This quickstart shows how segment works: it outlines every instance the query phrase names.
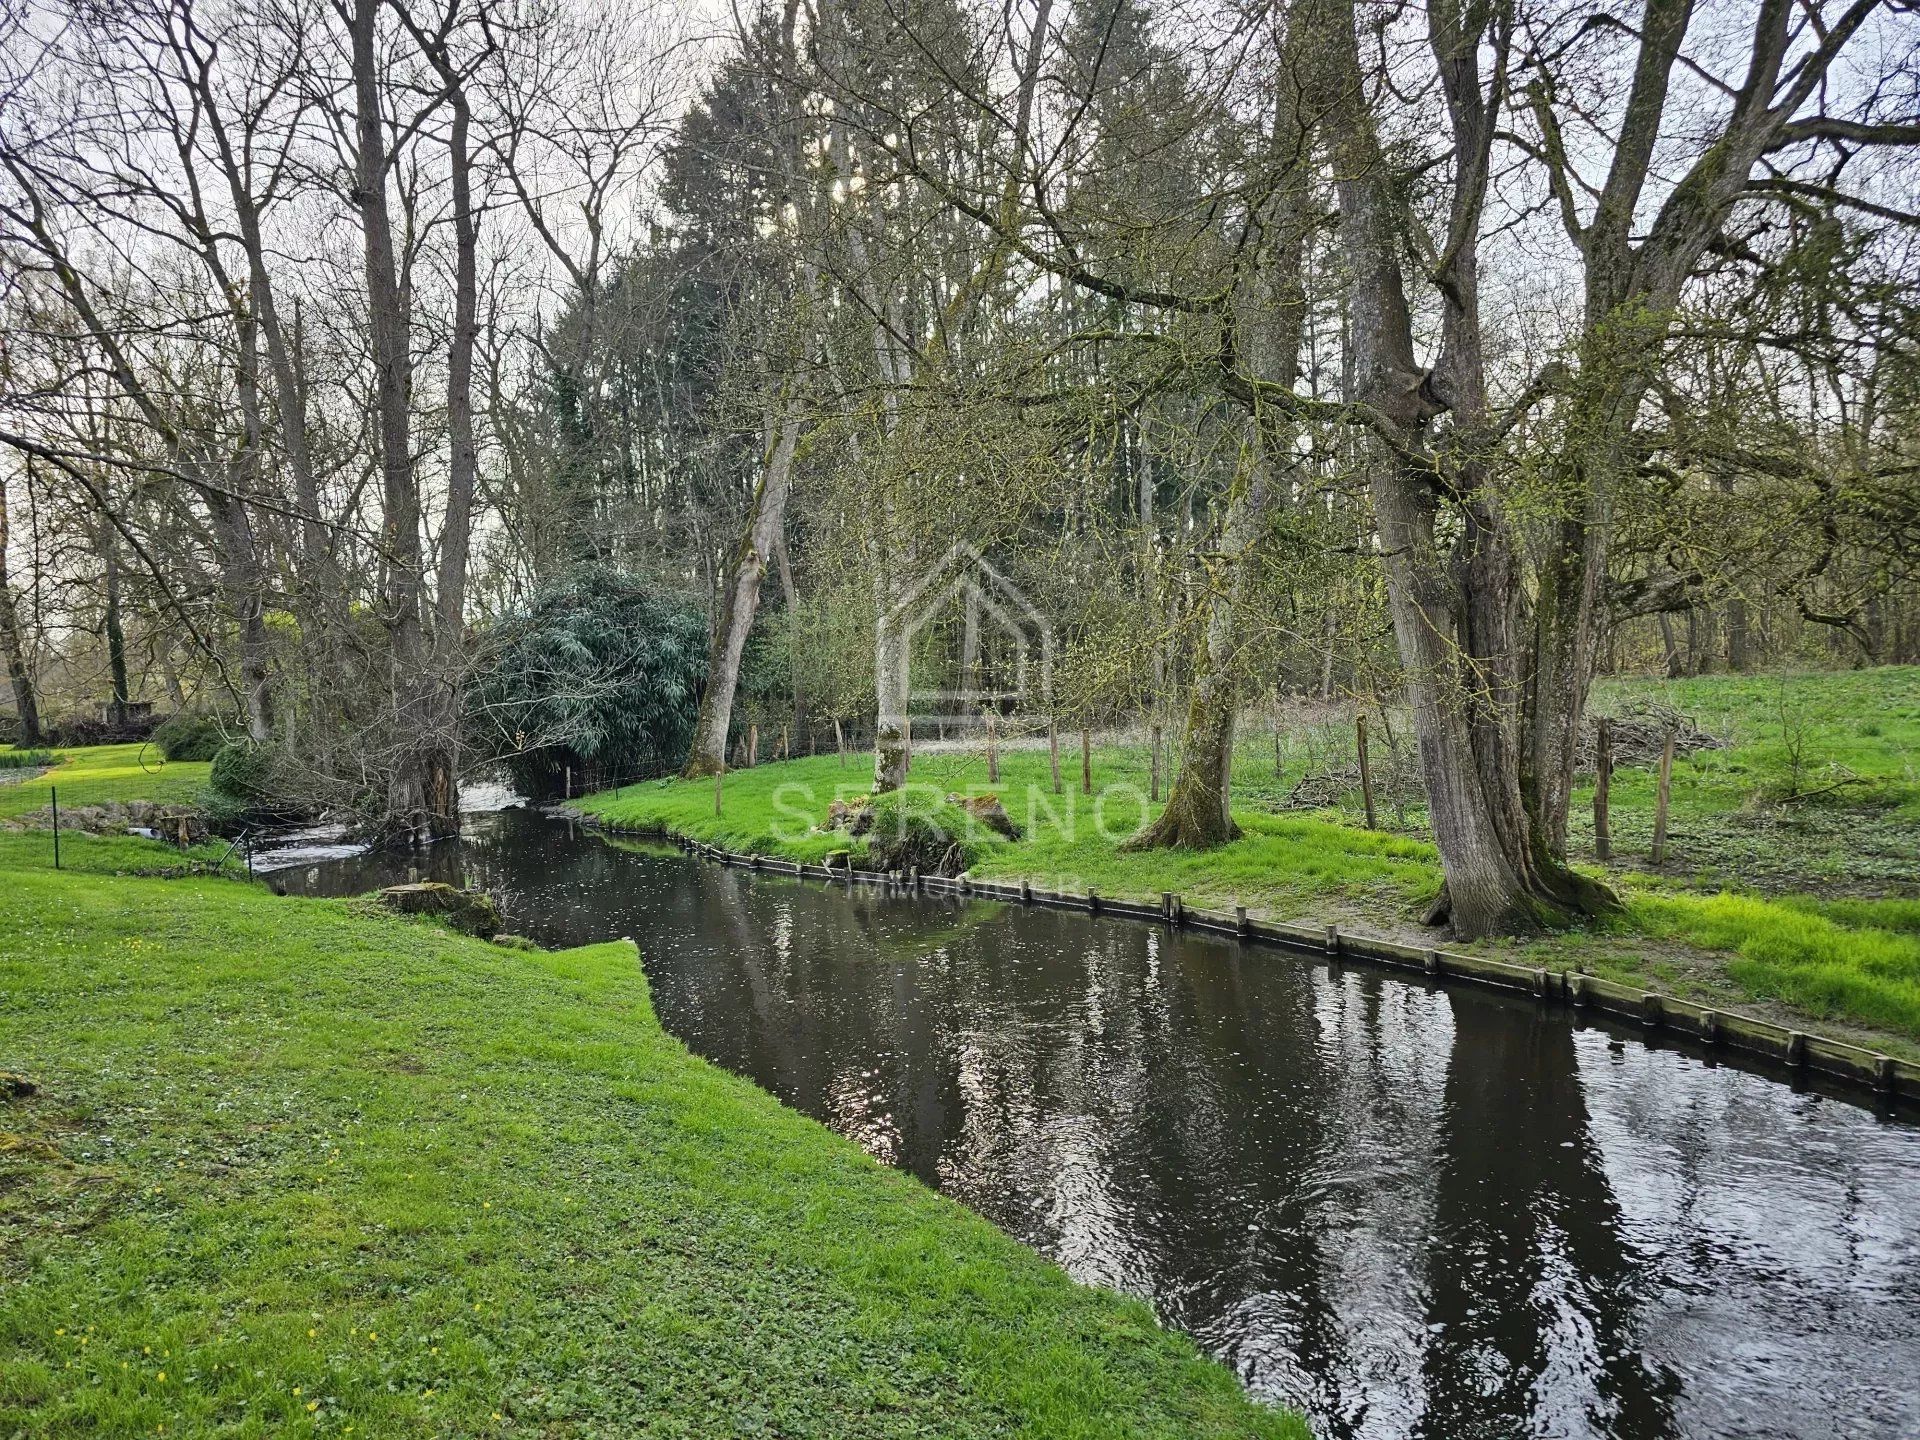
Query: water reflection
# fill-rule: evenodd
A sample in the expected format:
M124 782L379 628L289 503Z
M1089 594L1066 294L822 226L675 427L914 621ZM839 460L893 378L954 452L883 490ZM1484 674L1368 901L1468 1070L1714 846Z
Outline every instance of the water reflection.
M661 1018L692 1045L978 1210L1086 1279L1135 1293L1238 1370L1257 1393L1305 1407L1324 1436L1908 1436L1920 1434L1920 1129L1750 1075L1580 1028L1527 1002L1321 966L1188 934L992 904L889 898L621 850L553 823L511 814L400 866L415 878L469 879L502 893L515 926L550 944L632 935L641 942ZM393 860L364 857L282 875L291 886L339 894L395 878Z

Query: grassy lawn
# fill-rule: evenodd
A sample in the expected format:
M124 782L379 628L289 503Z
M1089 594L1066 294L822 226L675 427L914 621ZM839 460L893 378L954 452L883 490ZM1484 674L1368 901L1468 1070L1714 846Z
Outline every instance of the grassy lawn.
M49 805L51 789L57 785L62 808L144 800L193 805L209 779L210 764L203 762L167 762L152 745L128 744L55 751L59 763L52 769L14 781L9 770L0 770L0 821L40 811Z
M1677 767L1672 832L1678 863L1657 874L1636 860L1651 832L1651 772L1625 765L1615 773L1614 810L1618 862L1609 873L1629 901L1624 925L1541 941L1465 947L1652 985L1689 998L1815 1019L1827 1030L1908 1056L1920 1054L1920 668L1778 678L1717 677L1673 684L1611 682L1595 702L1615 711L1658 691L1733 744ZM987 845L972 870L982 878L1030 877L1040 886L1144 899L1171 889L1204 906L1246 905L1258 916L1339 924L1407 940L1441 881L1437 858L1414 813L1405 833L1365 830L1352 808L1274 813L1305 764L1297 752L1331 745L1322 735L1277 764L1270 734L1245 738L1235 762L1235 813L1245 837L1211 852L1124 853L1119 846L1147 817L1148 758L1143 747L1096 747L1093 797L1080 794L1078 746L1062 757L1065 795L1053 795L1045 751L1017 750L1003 755L1000 783L989 786L983 755L928 749L915 756L912 779L929 793L997 793L1027 838ZM827 756L763 766L726 775L716 816L713 783L648 782L585 798L578 807L615 825L673 831L736 849L814 860L849 843L843 834L813 831L832 799L866 793L867 758ZM1885 860L1895 895L1854 895L1830 873ZM1826 870L1807 865L1797 891L1764 881L1792 876L1795 852L1784 836L1838 858ZM1744 850L1771 855L1775 868L1751 875L1729 858ZM1864 777L1821 795L1788 798L1851 775ZM1724 863L1688 863L1711 843ZM1590 812L1590 790L1578 799L1583 827ZM1859 856L1884 840L1882 860ZM1576 859L1590 835L1576 832Z
M0 1108L0 1435L717 1437L1298 1436L1297 1420L1250 1404L1231 1375L1155 1324L1144 1306L1083 1287L987 1224L739 1080L691 1056L656 1025L635 948L624 942L553 954L504 949L345 903L280 899L244 882L109 874L177 865L175 853L137 841L75 836L67 874L48 871L35 835L0 835L0 1068L27 1074L40 1090Z
M1772 676L1712 676L1676 681L1616 681L1597 686L1596 705L1613 712L1648 699L1669 702L1727 744L1676 761L1671 824L1674 858L1667 871L1691 887L1920 897L1920 667L1885 667L1869 670ZM1618 864L1644 868L1650 843L1655 783L1650 767L1618 770L1613 791L1613 828ZM1571 837L1577 853L1591 854L1591 786L1578 793Z

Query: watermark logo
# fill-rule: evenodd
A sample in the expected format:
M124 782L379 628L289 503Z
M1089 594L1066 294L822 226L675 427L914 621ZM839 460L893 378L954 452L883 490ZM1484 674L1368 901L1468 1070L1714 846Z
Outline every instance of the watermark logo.
M971 545L959 541L895 603L880 621L882 647L894 656L899 669L897 680L909 717L938 724L942 730L981 727L992 717L1002 719L1023 713L1044 714L1051 707L1055 640L1051 624L1035 604Z

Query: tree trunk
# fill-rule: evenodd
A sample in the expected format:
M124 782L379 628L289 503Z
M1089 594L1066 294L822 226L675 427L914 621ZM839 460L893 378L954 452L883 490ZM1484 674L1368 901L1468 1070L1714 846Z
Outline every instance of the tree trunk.
M903 787L909 770L908 660L906 640L897 627L883 621L876 626L875 676L877 709L872 793L880 794Z
M779 417L771 423L758 486L747 519L747 528L726 589L712 639L707 678L688 759L682 773L687 779L709 774L723 764L742 657L751 630L768 561L783 530L791 467L799 436L800 414L798 399L790 391L783 396Z
M1171 847L1206 848L1237 839L1241 833L1230 815L1228 803L1229 764L1237 693L1230 667L1215 656L1215 644L1231 644L1231 608L1218 602L1195 660L1181 765L1161 815L1122 848L1133 850Z
M1236 397L1246 413L1246 440L1222 529L1223 571L1214 578L1202 642L1195 660L1180 766L1161 816L1128 842L1128 848L1210 847L1238 838L1240 831L1230 815L1230 769L1239 694L1239 610L1271 508L1283 495L1278 473L1292 462L1292 421L1251 388ZM1253 374L1277 390L1290 392L1299 377L1307 311L1302 269L1308 220L1303 210L1299 174L1283 185L1263 218L1273 238L1237 320ZM1309 151L1304 126L1286 87L1278 88L1271 140L1278 157L1301 157Z
M1656 623L1663 650L1663 672L1666 679L1682 678L1686 668L1669 613L1663 611L1658 614Z
M1605 905L1611 895L1560 862L1574 746L1591 666L1606 529L1580 497L1553 536L1539 574L1529 637L1519 548L1486 485L1490 430L1478 305L1477 235L1486 180L1483 164L1496 111L1481 90L1478 36L1450 31L1460 12L1429 11L1430 39L1440 66L1456 148L1449 249L1437 280L1443 295L1440 351L1430 371L1418 362L1404 280L1401 199L1367 107L1352 0L1336 0L1325 9L1313 74L1322 91L1341 214L1340 239L1350 284L1351 398L1364 406L1384 452L1369 476L1396 640L1403 661L1445 884L1429 919L1449 918L1462 936L1535 929ZM1428 427L1443 412L1454 421L1444 454L1431 449ZM1591 497L1575 474L1569 492Z
M222 586L239 628L241 695L249 739L262 743L271 737L273 720L269 659L270 639L265 622L264 580L261 574L257 541L245 506L210 491L205 498L213 529L218 539L217 553Z
M387 189L389 164L385 115L381 102L377 31L383 0L355 0L349 22L354 109L355 159L353 200L361 215L369 352L374 378L374 438L381 481L383 568L380 602L388 643L391 749L387 762L386 828L398 834L431 830L435 804L447 789L434 746L419 743L433 732L437 714L423 641L421 502L410 437L411 364L408 307L395 254Z
M448 89L452 115L448 141L455 254L454 314L448 349L447 400L449 463L437 586L430 701L433 711L424 764L429 825L437 835L459 831L458 754L464 712L465 646L464 616L478 461L473 421L472 360L478 335L477 272L478 219L471 196L470 109L462 86L442 50L433 54Z
M124 629L121 612L120 573L114 534L110 523L103 522L98 542L103 563L103 633L108 653L111 692L110 709L111 723L116 726L124 725L130 696Z
M1467 553L1448 562L1434 542L1434 507L1403 484L1377 479L1374 489L1396 638L1407 669L1407 688L1446 885L1430 919L1450 919L1457 933L1474 936L1562 925L1575 913L1603 907L1607 893L1570 870L1552 854L1523 787L1520 740L1524 666L1516 663L1521 598L1518 560L1498 524L1483 514L1468 526Z
M963 695L958 704L960 714L965 715L977 708L983 687L978 673L980 661L980 611L978 595L969 588L964 598L962 646L959 688Z
M1726 661L1728 670L1733 673L1745 673L1751 665L1749 625L1746 600L1737 594L1727 599L1725 611Z
M40 744L42 737L36 693L27 661L27 647L9 571L9 515L6 472L0 469L0 658L6 665L19 726L18 743L22 748Z
M1561 517L1543 538L1531 588L1523 581L1521 545L1488 482L1501 435L1488 401L1478 298L1478 239L1502 91L1484 86L1479 65L1491 39L1478 13L1440 6L1428 10L1429 40L1440 70L1454 146L1448 248L1434 278L1441 301L1439 350L1429 371L1417 359L1402 269L1403 217L1397 190L1366 106L1352 0L1338 0L1323 76L1342 217L1341 241L1352 286L1353 398L1363 404L1388 456L1373 469L1372 485L1396 637L1404 664L1446 884L1430 918L1448 917L1463 936L1547 927L1618 905L1609 890L1572 872L1562 860L1578 736L1601 626L1613 479L1623 472L1646 336L1637 324L1612 325L1586 354L1570 402L1586 423L1567 426L1582 442L1562 460ZM1435 446L1431 423L1443 413L1452 419L1443 445Z
M775 537L774 553L787 612L789 635L789 677L791 693L792 723L795 733L805 738L809 754L814 753L801 666L802 640L798 595L789 552L784 533Z

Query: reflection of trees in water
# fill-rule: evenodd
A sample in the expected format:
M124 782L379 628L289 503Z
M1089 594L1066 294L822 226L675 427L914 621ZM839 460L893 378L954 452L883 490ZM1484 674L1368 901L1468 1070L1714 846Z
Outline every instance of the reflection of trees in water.
M1441 1440L1467 1435L1507 1433L1516 1415L1532 1415L1538 1432L1575 1435L1595 1431L1642 1436L1674 1435L1678 1377L1646 1366L1637 1336L1636 1262L1622 1238L1619 1209L1594 1146L1573 1033L1560 1015L1535 1015L1460 995L1453 1005L1456 1038L1447 1078L1427 1267L1426 1411L1413 1433Z
M1255 1296L1263 1323L1297 1305L1327 1315L1328 1339L1312 1358L1276 1344L1264 1385L1273 1392L1313 1397L1323 1433L1404 1436L1418 1410L1424 1330L1418 1323L1417 1270L1431 1218L1438 1111L1452 1024L1443 998L1368 971L1321 970L1255 953L1251 964L1293 964L1310 975L1312 1065L1278 1073L1288 1086L1287 1104L1310 1110L1317 1120L1312 1148L1284 1172L1290 1186L1284 1227L1268 1243L1277 1250L1293 1243L1296 1231L1311 1236L1318 1267L1296 1278L1271 1267ZM1288 1285L1313 1287L1310 1292L1291 1296ZM1271 1332L1284 1341L1288 1330L1275 1323Z
M1736 1070L1714 1070L1636 1045L1586 1044L1579 1047L1597 1158L1607 1173L1628 1234L1642 1237L1645 1330L1658 1338L1660 1354L1691 1364L1708 1383L1675 1403L1681 1422L1704 1412L1722 1432L1817 1436L1920 1435L1920 1390L1883 1379L1913 1370L1914 1315L1920 1312L1920 1173L1906 1157L1902 1130L1849 1105L1788 1092ZM1693 1071L1684 1087L1673 1084L1679 1065Z
M741 1038L741 1015L729 1016L729 1027L751 1050L755 1058L749 1073L779 1075L786 1085L782 1098L819 1094L826 1058L817 1047L809 1047L790 1017L793 955L788 938L792 921L764 913L771 907L753 893L750 877L728 868L695 866L694 922L703 916L718 916L724 931L724 944L702 947L713 963L731 971L720 993L730 999L745 995L749 1032Z
M1215 941L1183 936L1176 944L1185 1014L1174 1040L1188 1054L1185 1089L1214 1095L1218 1114L1202 1130L1182 1119L1182 1094L1164 1094L1156 1106L1158 1124L1176 1142L1175 1163L1194 1179L1176 1199L1183 1216L1168 1261L1184 1270L1190 1300L1184 1322L1217 1348L1261 1389L1331 1417L1346 1411L1356 1364L1350 1337L1341 1319L1342 1299L1328 1284L1332 1234L1324 1204L1330 1143L1343 1124L1329 1086L1327 1020L1320 1004L1321 976L1304 963Z

